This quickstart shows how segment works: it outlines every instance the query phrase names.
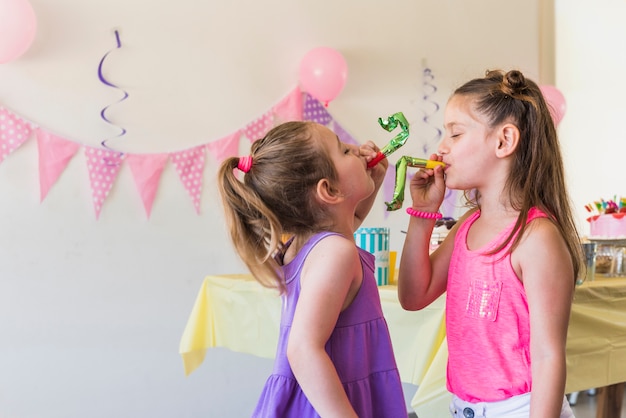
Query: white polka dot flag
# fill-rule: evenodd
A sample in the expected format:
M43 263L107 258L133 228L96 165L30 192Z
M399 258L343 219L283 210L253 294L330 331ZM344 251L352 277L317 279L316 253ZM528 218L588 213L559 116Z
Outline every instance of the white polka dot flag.
M30 136L33 128L32 128L31 124L25 121L16 115L10 112L5 107L0 107L0 163L27 140Z
M36 136L38 145L39 159L40 202L42 202L47 195L49 190L56 182L61 174L64 170L71 159L76 153L80 147L79 143L72 142L40 129L36 129Z
M125 155L121 153L99 148L85 147L85 152L92 191L93 203L96 215L96 219L98 219L104 202L110 191L120 169Z
M131 169L137 189L141 197L147 217L150 218L151 211L153 203L158 187L162 172L169 156L166 152L161 154L128 154L126 160Z
M143 153L139 154L124 153L119 150L112 150L108 147L92 148L53 134L0 105L0 163L32 136L37 136L39 159L40 199L44 200L53 186L58 180L79 148L84 148L96 217L98 219L105 201L111 191L119 171L123 164L129 165L144 207L146 215L150 218L153 204L164 168L168 160L172 161L182 183L192 200L196 213L200 214L203 174L205 166L205 151L209 152L219 165L225 158L239 155L240 142L244 136L252 142L265 136L268 131L278 124L294 120L308 120L324 124L336 130L337 135L345 142L356 143L349 133L335 121L321 102L304 92L298 87L294 87L286 96L256 119L230 134L187 150L158 154Z
M205 145L201 145L184 151L178 152L170 153L170 158L175 167L184 186L191 197L197 213L200 214L200 201L203 183L203 174L205 162Z

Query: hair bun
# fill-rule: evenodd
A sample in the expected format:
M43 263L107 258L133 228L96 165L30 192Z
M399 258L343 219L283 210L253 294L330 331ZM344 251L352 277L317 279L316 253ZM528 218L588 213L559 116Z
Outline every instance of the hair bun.
M506 93L513 95L520 94L524 92L528 88L526 80L524 76L520 71L516 70L511 70L504 74L503 79L503 88Z

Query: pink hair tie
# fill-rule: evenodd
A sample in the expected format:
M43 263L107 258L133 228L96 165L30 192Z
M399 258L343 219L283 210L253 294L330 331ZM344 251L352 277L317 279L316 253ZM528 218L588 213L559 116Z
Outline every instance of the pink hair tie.
M248 173L252 165L252 160L253 162L252 156L248 155L249 156L239 157L239 160L237 164L237 168L243 172Z
M407 214L411 215L411 216L420 218L429 219L433 219L437 220L442 218L444 216L439 212L425 212L416 210L410 207L406 209Z

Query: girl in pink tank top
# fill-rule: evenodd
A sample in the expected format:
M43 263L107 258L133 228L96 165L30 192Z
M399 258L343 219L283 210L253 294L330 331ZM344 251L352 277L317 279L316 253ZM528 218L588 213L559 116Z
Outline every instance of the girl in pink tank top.
M554 121L538 85L518 71L488 71L484 77L471 80L455 90L447 105L444 119L445 135L436 154L430 157L445 163L445 167L422 169L411 180L410 188L413 205L406 211L411 215L400 263L398 287L400 303L407 310L423 309L446 291L446 317L448 348L447 387L454 397L449 409L453 417L475 418L574 417L564 394L566 374L565 345L575 281L581 265L580 244L565 183L565 174ZM429 255L429 241L446 188L464 190L469 211L462 216L439 247Z

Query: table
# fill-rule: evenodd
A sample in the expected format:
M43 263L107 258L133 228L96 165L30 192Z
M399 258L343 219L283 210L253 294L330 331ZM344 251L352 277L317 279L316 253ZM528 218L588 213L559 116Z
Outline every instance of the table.
M260 286L250 275L213 275L204 279L181 339L179 351L182 357L185 372L188 376L203 362L207 348L225 347L235 351L266 358L274 358L277 343L280 320L281 301L277 291ZM441 297L424 310L411 312L402 309L398 301L396 286L380 286L379 290L383 312L388 323L395 355L402 381L420 386L411 406L417 405L425 407L429 414L419 416L444 417L436 411L437 406L447 412L449 397L440 404L433 404L431 397L438 394L441 387L445 390L445 375L431 371L444 369L448 357L441 357L445 347L445 297Z
M248 275L213 275L204 279L182 337L179 350L187 376L201 364L208 348L221 347L266 358L274 358L278 335L281 303L277 291L262 287ZM601 388L598 400L598 416L611 416L609 409L615 409L620 386L616 384L626 381L626 278L598 278L593 281L587 282L577 287L573 303L567 345L567 393L593 388ZM419 386L410 404L421 418L446 417L450 396L445 387L445 371L447 360L447 347L445 339L445 296L441 297L428 307L420 311L410 312L402 309L397 298L397 288L393 286L380 286L379 290L384 314L388 323L401 380Z

